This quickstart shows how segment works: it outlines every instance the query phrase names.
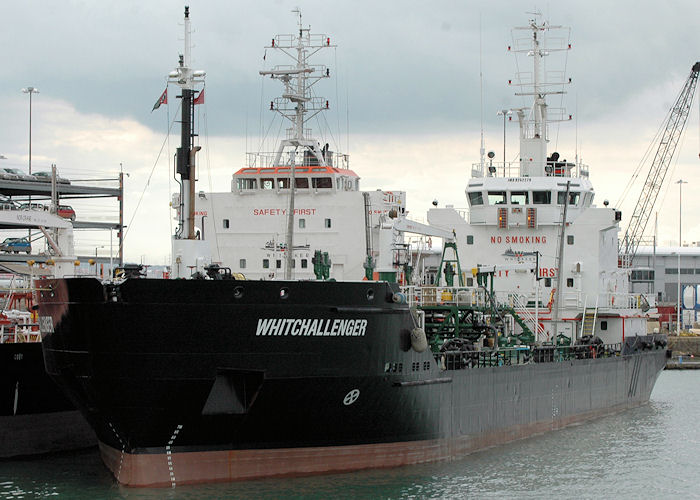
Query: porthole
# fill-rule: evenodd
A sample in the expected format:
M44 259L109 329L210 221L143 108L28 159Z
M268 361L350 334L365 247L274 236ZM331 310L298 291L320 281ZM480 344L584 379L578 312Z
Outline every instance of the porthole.
M244 293L244 289L242 286L238 286L234 288L233 295L235 299L240 299L243 297Z
M366 296L368 301L372 301L374 298L374 290L372 289L368 289Z
M289 289L285 287L284 287L280 289L280 298L283 299L287 299L289 296Z

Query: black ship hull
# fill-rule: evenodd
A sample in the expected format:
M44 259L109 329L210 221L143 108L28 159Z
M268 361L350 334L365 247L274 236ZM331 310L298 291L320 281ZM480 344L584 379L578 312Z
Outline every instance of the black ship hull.
M77 409L67 398L45 371L41 344L37 342L0 343L0 458L31 455L84 448L98 444L95 434Z
M387 283L254 282L177 280L128 280L120 285L103 285L89 278L43 281L40 302L40 319L47 370L84 413L99 438L103 459L122 484L160 486L207 481L243 479L277 475L296 475L410 464L452 458L483 448L645 403L665 362L665 350L652 342L627 342L615 356L453 369L429 350L420 353L412 349L410 336L415 324L407 305L393 302L396 287Z

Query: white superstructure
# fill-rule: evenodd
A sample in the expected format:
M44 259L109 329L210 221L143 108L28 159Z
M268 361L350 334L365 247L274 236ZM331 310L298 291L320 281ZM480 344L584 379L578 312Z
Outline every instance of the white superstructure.
M466 285L475 286L470 269L495 269L494 288L499 300L510 303L521 316L531 318L531 330L537 332L537 340L553 341L556 336L564 336L573 341L585 334L598 336L606 343L620 342L625 336L646 335L646 321L641 307L648 309L646 298L628 293L628 270L618 268L618 236L620 212L606 206L598 207L593 203L595 193L588 176L588 168L578 161L568 161L555 152L547 153L550 137L550 122L571 119L562 110L549 108L546 101L547 95L563 93L563 86L571 82L561 74L544 70L546 58L555 51L570 49L568 39L557 36L563 29L535 19L526 27L516 29L511 51L529 57L532 71L518 73L515 83L519 88L517 95L532 96L532 107L513 110L519 122L520 142L519 160L513 164L485 162L474 165L466 190L469 207L467 214L452 208L431 209L428 214L429 224L455 231ZM547 41L554 42L554 48L544 47ZM526 36L518 39L517 34L525 32Z
M315 84L331 76L329 68L312 62L312 57L322 50L334 47L329 36L312 33L301 24L301 14L298 10L298 33L276 36L265 50L289 59L293 64L278 65L259 74L280 82L283 87L282 95L270 102L270 110L280 114L290 125L276 151L248 153L247 165L233 174L230 192L199 193L196 197L195 222L202 230L202 238L210 242L212 262L245 275L247 279L315 279L313 258L317 250L329 268L328 278L339 280L358 280L385 272L394 274L402 239L402 235L392 229L392 222L405 216L406 196L404 191L360 191L360 177L349 168L349 156L332 151L313 136L308 124L313 117L329 108L329 101L315 95Z
M518 94L532 99L531 107L511 110L519 122L520 150L518 163L493 163L491 158L474 165L466 191L469 213L452 208L431 209L428 214L429 227L406 220L406 197L404 191L360 191L358 175L349 168L349 158L316 141L305 124L309 117L328 108L328 102L310 92L314 84L331 74L325 66L312 64L309 57L332 44L326 35L312 35L299 21L298 34L276 36L268 48L285 52L295 63L260 73L283 83L283 95L269 105L292 124L275 152L249 154L247 164L233 175L231 191L196 195L195 222L210 245L212 262L251 279L314 279L322 276L313 261L327 263L326 277L339 280L384 279L405 283L410 264L419 269L421 262L410 262L411 252L404 240L405 232L436 236L457 244L462 277L449 287L464 289L444 297L476 297L481 292L471 270L494 271L494 287L498 301L512 305L513 312L525 320L540 342L573 342L584 335L598 336L607 344L621 342L625 336L646 335L647 298L629 293L629 271L618 267L618 233L621 213L613 208L594 206L594 191L585 165L548 151L551 122L570 120L565 111L548 106L546 97L563 93L562 87L571 82L561 73L545 70L544 59L558 50L570 50L569 40L552 34L563 29L535 20L515 31L527 36L515 39L512 51L531 58L532 70L517 73ZM423 294L407 288L409 303Z

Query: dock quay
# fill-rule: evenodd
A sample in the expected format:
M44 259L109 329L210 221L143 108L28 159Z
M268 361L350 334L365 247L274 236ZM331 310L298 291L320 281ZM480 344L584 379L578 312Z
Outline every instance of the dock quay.
M666 366L666 370L693 369L700 369L700 336L683 336L669 335L668 340L668 347L672 352L672 357L668 359Z

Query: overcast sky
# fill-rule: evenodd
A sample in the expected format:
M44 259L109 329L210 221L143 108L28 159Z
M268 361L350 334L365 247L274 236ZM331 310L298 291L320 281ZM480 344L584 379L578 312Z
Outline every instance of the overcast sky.
M195 1L189 2L193 28L194 66L207 71L206 104L199 109L202 145L200 189L228 190L231 174L244 165L246 152L260 149L260 130L268 127L273 115L264 108L280 89L273 81L262 81L257 71L283 61L263 56L274 34L294 32L296 20L290 9L299 6L312 32L326 33L337 46L320 59L331 68L332 78L319 84L317 93L329 100L331 109L313 131L330 126L323 139L351 155L351 166L362 178L362 188L406 189L411 216L422 220L431 201L465 207L464 192L472 163L479 160L480 109L479 68L481 40L485 145L502 156L502 122L496 110L524 105L507 84L516 71L514 57L505 50L512 42L511 27L524 25L536 7L553 23L570 27L573 50L569 52L565 71L573 79L563 103L576 119L561 126L550 148L572 159L576 152L590 167L598 203L607 198L615 205L700 54L697 33L700 5L697 1L647 2L560 1L541 5L523 2L407 1ZM20 89L32 85L41 91L33 97L33 170L46 170L54 162L64 177L113 177L122 164L127 177L126 218L130 226L124 251L130 260L164 263L169 253L170 193L168 158L175 150L177 133L166 143L167 117L174 118L176 88L170 87L170 106L150 113L182 51L182 1L24 1L3 4L4 78L0 90L3 107L0 142L3 165L26 168L28 156L28 97ZM700 127L696 97L683 143L667 181L688 180L684 188L683 240L700 240L699 156ZM659 197L660 238L667 244L678 242L678 186L674 184ZM106 207L95 202L75 203L79 219L110 218L116 214L116 203ZM78 237L79 252L86 254L110 242L97 232ZM517 150L517 124L508 124L507 158L514 161ZM629 194L622 205L623 218L631 213L641 185ZM144 192L139 212L131 218Z

